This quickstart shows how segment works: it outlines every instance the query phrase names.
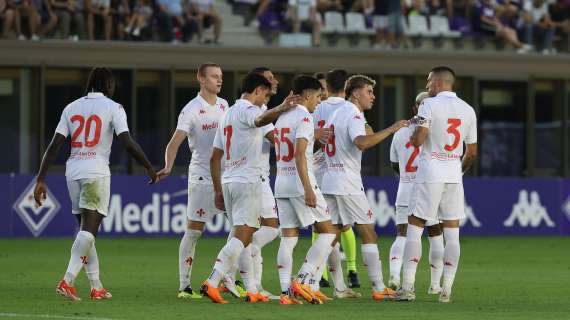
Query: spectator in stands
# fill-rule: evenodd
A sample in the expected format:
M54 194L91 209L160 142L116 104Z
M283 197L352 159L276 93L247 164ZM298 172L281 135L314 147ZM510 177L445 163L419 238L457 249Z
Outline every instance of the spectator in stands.
M16 12L17 11L9 6L7 0L0 0L0 22L2 22L2 34L1 38L6 38L10 37L10 36L13 31L14 24Z
M554 53L551 49L555 28L554 24L553 24L548 11L548 5L545 0L533 0L525 3L524 8L525 34L527 45L533 45L534 35L537 34L542 38L542 53L547 54Z
M388 44L393 48L399 47L402 42L406 43L406 37L404 33L404 16L403 12L405 11L406 5L405 0L387 0L388 10Z
M411 6L408 11L408 16L421 15L429 15L430 13L430 9L423 0L413 0Z
M470 26L472 25L471 20L471 10L472 6L471 4L471 0L446 0L448 18L450 22L450 26L452 30L456 30L465 33L469 32L471 30Z
M371 19L374 12L374 9L375 5L374 0L355 0L352 4L351 9L350 7L349 11L363 13L367 19Z
M41 19L32 0L12 0L12 3L17 12L15 16L15 29L19 40L27 40L27 38L22 32L22 18L26 18L28 23L28 27L30 35L30 39L37 42L40 38L38 34L39 25L41 21Z
M317 0L316 3L317 11L321 13L324 13L328 11L337 11L339 12L343 11L343 5L341 0Z
M426 4L428 9L429 15L445 16L447 13L447 4L443 2L445 1L443 0L426 0Z
M570 7L569 3L565 0L558 0L549 6L549 13L553 24L557 33L562 36L566 37L568 50L570 53Z
M214 38L213 42L217 44L221 43L219 39L221 34L222 26L222 20L215 8L213 0L190 0L192 14L197 17L198 31L198 38L201 43L203 41L202 37L203 37L204 30L213 25L214 31ZM209 39L204 42L209 43L210 41Z
M87 20L87 32L89 40L95 40L95 24L96 20L101 21L103 25L104 35L104 40L110 40L111 36L112 18L110 12L110 0L87 0L85 8Z
M111 26L112 24L111 32L111 36L116 39L121 40L125 40L125 34L124 30L129 20L130 14L130 9L129 5L128 0L111 0L110 4ZM112 36L115 34L115 37Z
M51 4L55 14L58 18L57 32L62 39L67 39L75 41L85 38L85 28L84 5L84 0L52 0ZM70 33L72 21L76 29L74 35Z
M38 34L41 38L46 37L50 35L57 25L58 19L54 12L51 4L51 0L34 0L33 3L35 7L38 14L38 25L39 29Z
M233 0L232 12L243 17L245 26L249 26L254 20L257 15L257 9L259 6L260 0Z
M124 31L126 34L130 34L135 37L139 37L141 34L141 30L145 28L148 24L152 16L152 9L149 3L149 0L137 0L135 7L133 8L133 12L128 21Z
M316 0L289 0L288 13L288 19L292 27L292 31L297 34L303 30L308 32L312 32L312 38L313 46L320 47L320 38L321 34L320 30L321 28L319 20L317 19Z
M521 43L515 30L503 24L497 16L493 0L481 0L475 8L475 16L473 22L475 31L491 36L495 36L501 38L509 44L516 48L518 53L525 53L532 50L532 46Z
M496 6L496 14L504 23L509 25L515 27L519 19L520 14L522 11L523 4L522 1L524 0L498 0Z
M182 5L181 0L156 0L157 7L157 11L156 16L157 17L161 41L176 42L174 31L174 20L178 24L176 25L180 27L184 25L183 13L183 9Z

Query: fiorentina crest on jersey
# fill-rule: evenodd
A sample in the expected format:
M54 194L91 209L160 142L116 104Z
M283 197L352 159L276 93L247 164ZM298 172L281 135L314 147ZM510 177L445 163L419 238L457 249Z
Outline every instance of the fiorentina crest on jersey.
M13 205L13 209L17 212L20 217L34 236L37 237L41 234L60 209L60 204L50 190L46 186L47 196L42 206L38 208L36 208L33 192L35 185L35 180L32 180L28 186L24 190L20 196Z

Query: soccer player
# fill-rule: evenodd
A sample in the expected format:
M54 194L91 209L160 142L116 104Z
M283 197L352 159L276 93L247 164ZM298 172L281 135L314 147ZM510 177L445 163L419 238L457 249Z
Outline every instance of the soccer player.
M344 106L345 100L344 86L349 74L345 70L339 69L334 69L325 74L325 84L329 95L327 99L321 102L317 107L313 116L314 118L315 128L324 128L328 127L326 121L338 108ZM346 256L348 279L350 288L360 288L360 283L356 269L356 238L351 226L343 226L340 237L342 248ZM318 151L314 153L314 160L315 174L318 185L322 185L322 179L327 167L326 158L326 152L331 152L330 146L323 145ZM337 283L341 280L337 278ZM332 251L336 252L337 248Z
M345 95L348 100L343 106L338 108L326 121L327 125L333 132L327 143L326 152L327 169L324 174L321 188L331 212L333 223L340 226L349 226L355 224L362 240L361 248L364 262L373 288L372 296L374 300L394 299L397 293L384 285L375 229L375 218L365 195L361 175L361 159L363 151L375 146L402 127L407 126L407 121L398 121L390 127L379 132L367 135L365 125L363 111L371 109L375 98L373 92L375 81L363 75L356 75L348 78L345 87Z
M477 137L476 116L472 107L462 100L452 91L455 79L455 72L448 67L434 67L428 75L426 88L431 98L425 99L419 107L417 119L418 125L411 138L412 146L422 147L418 165L418 169L410 203L410 210L404 254L403 278L401 298L408 300L415 300L414 286L416 270L421 256L421 236L427 220L434 219L442 220L445 240L443 282L439 300L443 302L450 302L451 291L458 265L460 253L459 232L459 220L465 217L464 208L464 194L462 180L462 175L474 162L477 152ZM466 146L466 150L461 161L464 142Z
M157 178L155 171L140 147L130 136L125 112L122 106L111 99L115 90L115 81L111 71L106 68L94 68L90 73L86 89L86 96L78 99L66 106L62 113L61 118L54 135L43 157L36 181L34 196L36 205L41 206L47 195L45 177L49 167L56 157L60 148L71 134L71 146L70 155L66 163L66 178L72 205L72 212L79 221L80 229L71 248L71 256L65 275L56 288L57 293L72 300L80 300L74 285L77 276L84 265L91 285L90 297L94 300L109 299L113 296L104 288L99 278L99 264L95 244L95 240L102 220L108 213L110 194L110 178L109 159L114 132L129 154L145 167L151 183L155 182Z
M157 173L160 180L171 174L179 147L186 138L192 155L189 167L188 182L187 227L179 245L179 285L178 298L195 299L203 297L198 293L193 291L190 279L195 256L196 245L204 230L205 223L212 220L215 215L223 212L215 208L214 197L214 190L210 173L210 160L213 142L219 123L229 106L226 100L217 96L221 89L223 81L223 74L220 66L216 63L208 62L199 66L197 73L197 79L200 85L200 90L197 96L189 102L180 112L176 129L165 151L165 167Z
M201 289L202 294L209 297L213 302L224 304L228 302L220 296L218 285L222 279L237 262L245 248L249 247L254 232L259 228L259 224L262 202L259 196L262 192L263 185L262 181L261 148L263 136L261 128L275 120L280 114L295 106L290 102L294 97L291 93L281 106L263 112L260 107L266 102L271 89L271 83L264 77L255 73L249 73L242 82L242 95L228 111L218 127L214 141L214 147L210 163L210 169L214 186L216 208L221 210L225 209L233 229L233 235L219 253L211 275L204 282ZM244 280L247 292L247 300L251 302L266 301L266 297L260 294L252 281ZM244 258L248 257L252 268L251 254L244 254ZM224 160L224 172L221 176L222 156Z
M275 185L275 196L277 201L281 232L281 240L277 260L282 294L280 304L300 304L293 296L299 296L311 303L322 303L329 298L318 292L313 292L310 286L323 263L327 258L332 250L336 237L336 232L332 224L326 207L326 203L319 189L313 171L312 159L315 130L311 113L320 101L321 93L321 85L315 78L301 75L295 78L293 82L293 93L300 95L302 99L302 103L280 117L275 124L275 142L277 166L277 173ZM294 281L291 281L293 262L293 251L297 243L300 228L306 228L313 224L319 235L309 250L303 264Z
M400 277L402 266L402 260L406 239L406 234L409 211L409 201L413 184L416 178L417 167L417 158L420 152L420 148L412 146L410 139L411 135L414 131L415 127L411 126L402 128L395 133L392 142L390 150L390 159L392 167L399 176L399 183L396 201L396 230L397 236L390 250L390 274L389 287L395 290L400 289ZM431 268L431 285L427 294L438 294L442 291L440 282L443 271L443 260L444 246L442 233L443 232L438 220L430 220L425 224L427 225L430 247L429 260ZM427 92L421 92L416 98L412 110L414 117L417 113L418 107L423 100L429 96Z

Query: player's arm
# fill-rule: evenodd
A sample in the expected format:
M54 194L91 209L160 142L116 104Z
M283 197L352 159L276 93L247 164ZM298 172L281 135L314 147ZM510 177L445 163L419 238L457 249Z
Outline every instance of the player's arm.
M255 118L254 123L256 127L262 127L276 120L279 115L288 110L294 107L301 102L301 97L298 95L294 95L292 91L285 99L282 104L274 108L268 110L260 114Z
M210 160L210 170L212 178L215 195L215 207L221 210L225 210L221 180L221 160L224 154L224 150L214 147Z
M462 160L462 172L464 173L468 170L469 170L475 161L477 157L477 143L473 143L475 144L466 144L466 151L464 156Z
M118 135L118 139L129 154L133 158L141 165L144 167L150 179L149 184L151 184L157 181L157 175L152 165L146 156L144 152L138 143L132 139L129 131L124 131Z
M36 185L34 191L34 197L36 204L38 207L42 205L42 201L46 199L46 194L45 177L47 173L48 169L51 164L55 159L61 147L66 140L66 136L56 132L53 137L45 152L43 156L38 174L36 180Z
M329 128L316 128L314 131L314 137L315 141L314 146L314 151L316 151L326 144L329 139L331 135L331 129Z
M274 148L275 146L274 133L273 129L265 134L265 139L267 139L270 143L271 148Z
M167 146L165 152L165 164L164 168L160 170L157 174L158 180L160 180L164 178L170 174L172 169L180 146L185 139L187 134L184 130L176 129Z
M422 126L418 126L415 130L410 139L411 142L414 147L420 147L424 143L427 138L429 132L428 128Z
M370 135L374 134L374 132L371 126L366 123L365 126L366 135Z
M305 199L305 204L310 207L316 207L316 196L310 182L308 172L307 159L305 155L306 150L308 145L308 140L304 138L297 138L295 145L295 153L294 155L296 167L302 184L304 189Z
M400 120L388 128L382 130L371 135L362 135L358 136L354 139L354 143L359 150L363 151L368 149L378 144L401 128L409 125L407 120Z

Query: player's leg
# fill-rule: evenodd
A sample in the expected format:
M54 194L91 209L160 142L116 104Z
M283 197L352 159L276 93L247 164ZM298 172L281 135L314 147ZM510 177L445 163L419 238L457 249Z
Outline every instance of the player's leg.
M293 251L298 241L299 227L302 225L298 219L290 198L276 198L280 226L280 243L277 255L277 265L281 290L280 303L285 305L294 304L302 304L294 298L294 293L290 290L291 284L291 279L293 263Z
M328 273L326 265L326 263L319 267L319 273L316 275L315 280L318 281L318 286L321 287L329 287L330 285L328 281ZM311 234L311 243L315 242L318 236L318 235L313 226Z
M443 272L444 262L444 250L443 229L439 221L428 221L426 224L428 233L430 248L429 255L429 259L431 274L431 281L429 291L428 289L428 294L440 294L441 290L441 280Z
M465 218L464 197L463 184L445 184L445 186L440 207L440 214L439 218L443 221L443 230L445 242L444 257L443 283L439 301L441 302L450 302L451 292L459 262L460 256L459 227L460 219Z
M400 289L401 279L402 262L406 240L407 226L407 220L406 223L397 223L396 228L396 238L391 247L390 252L390 274L389 287L395 290Z
M356 265L356 238L353 230L351 226L346 226L341 230L340 239L343 251L346 257L346 263L349 285L350 288L360 288L360 282L358 276Z

